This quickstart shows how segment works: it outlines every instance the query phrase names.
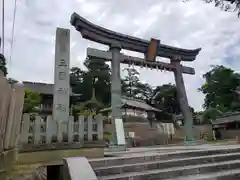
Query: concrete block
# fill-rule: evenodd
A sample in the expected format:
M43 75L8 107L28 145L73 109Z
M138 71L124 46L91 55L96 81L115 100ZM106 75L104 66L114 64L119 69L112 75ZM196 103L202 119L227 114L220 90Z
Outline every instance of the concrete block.
M65 178L62 180L81 180L79 179L86 180L98 180L98 179L93 170L87 159L84 157L71 157L73 158L68 158L64 159L64 174L65 174L63 178Z

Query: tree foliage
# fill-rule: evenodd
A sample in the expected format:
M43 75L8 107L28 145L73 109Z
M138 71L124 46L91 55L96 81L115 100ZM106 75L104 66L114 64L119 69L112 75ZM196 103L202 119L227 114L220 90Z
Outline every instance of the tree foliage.
M202 0L206 2L206 3L210 3L213 4L217 7L224 11L228 11L228 12L230 11L237 12L238 17L240 17L240 0ZM191 0L182 0L185 2L189 1Z
M232 111L236 111L240 110L240 106L239 101L235 92L235 91L239 85L240 81L240 76L237 72L236 74L232 69L222 66L213 66L213 68L208 72L203 75L205 82L199 89L205 96L204 103L203 107L206 109L212 108L216 108L222 112Z
M203 119L204 123L208 124L212 122L211 121L217 120L216 119L217 117L222 115L223 113L219 110L215 108L210 108L206 110L203 114Z
M214 3L216 7L220 7L222 10L226 11L230 11L232 10L237 12L238 16L240 16L240 0L203 0L206 1L208 3Z
M39 93L36 92L32 92L30 89L26 89L25 92L24 105L23 112L25 113L29 113L34 112L36 111L38 106L39 106L41 101L41 97Z
M72 87L73 92L79 94L81 94L80 99L79 97L77 101L79 101L84 102L91 99L92 95L92 89L95 88L96 90L96 99L106 105L110 105L110 83L111 85L110 78L110 69L108 65L103 61L98 59L97 60L93 59L87 59L84 63L85 67L86 66L87 70L83 70L77 67L73 67L71 70L70 75L70 83ZM97 82L93 84L93 79L96 78L99 80Z
M81 94L80 97L75 97L75 109L79 110L83 110L86 103L89 105L93 105L92 94L92 89L95 88L96 90L96 99L98 103L94 100L94 104L102 108L110 106L111 90L111 71L108 65L103 61L99 59L86 59L84 63L86 70L81 69L78 67L72 67L70 74L70 80L73 92L77 94ZM151 87L148 83L141 82L139 78L139 73L136 69L128 67L124 70L128 73L121 79L122 83L122 95L128 97L135 99L140 99L151 105L164 111L165 115L171 118L171 114L178 114L181 112L177 97L176 86L169 84L160 86L155 88ZM97 78L96 84L92 82L94 78ZM159 116L159 120L163 119L163 115Z
M5 77L8 73L7 72L6 64L6 60L4 56L5 55L0 54L0 69L3 73Z
M125 76L122 80L122 94L125 96L137 99L139 99L147 101L152 95L153 90L151 86L147 83L144 83L139 80L139 73L136 69L132 68L128 67L130 68L123 69L127 71L127 76Z
M153 99L152 99L157 108L161 109L170 114L180 114L181 112L181 111L178 99L177 98L177 90L175 85L169 84L164 84L166 85L159 86L154 89L153 94Z

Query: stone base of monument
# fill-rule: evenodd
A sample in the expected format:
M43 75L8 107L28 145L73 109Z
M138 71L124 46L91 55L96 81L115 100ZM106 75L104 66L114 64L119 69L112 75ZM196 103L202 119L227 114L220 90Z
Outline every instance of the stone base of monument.
M186 139L186 138L185 136L184 145L188 146L192 146L196 145L196 139L194 138L190 139Z
M189 141L185 140L184 143L185 146L195 146L197 144L195 140L187 140Z

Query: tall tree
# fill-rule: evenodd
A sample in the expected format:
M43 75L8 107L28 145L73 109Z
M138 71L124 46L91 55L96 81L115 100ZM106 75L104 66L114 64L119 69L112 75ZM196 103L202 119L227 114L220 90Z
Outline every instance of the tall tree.
M211 108L215 108L223 112L236 110L240 110L238 107L239 107L238 102L239 101L236 97L236 95L235 91L239 85L240 83L240 76L231 69L223 66L213 66L213 68L208 72L203 75L205 82L199 89L205 96L203 108L207 109Z
M125 68L124 71L127 71L127 75L123 78L122 83L122 91L123 95L129 97L136 98L135 95L137 89L138 91L138 88L136 87L139 82L140 82L139 77L138 78L139 73L136 69L132 68L128 67L130 68ZM135 91L135 92L132 91L136 90Z
M165 111L166 113L173 114L180 114L181 112L181 111L178 99L177 98L177 90L175 85L169 84L164 84L164 85L156 87L153 93L154 94L152 99L156 107L160 109Z
M111 83L110 68L108 64L106 64L104 60L100 59L96 59L90 58L92 59L86 59L84 63L84 64L88 70L85 77L88 82L89 88L93 89L94 87L96 90L96 99L101 102L107 106L110 104L110 91ZM93 79L97 79L96 83L93 83Z
M25 92L24 105L23 112L25 113L29 113L34 112L38 109L36 109L39 104L40 106L41 98L40 94L36 92L32 92L30 89L26 89Z
M74 93L81 94L80 98L75 101L81 101L81 102L90 100L92 97L92 89L95 88L96 90L96 99L102 103L107 107L110 103L110 84L111 86L110 77L110 69L108 65L103 61L98 59L87 59L84 63L87 69L86 71L82 70L81 69L77 67L73 67L71 70L70 75L70 82ZM93 79L98 79L97 83L93 83Z
M206 110L203 114L203 122L207 124L212 123L210 122L216 120L217 117L222 115L222 112L219 110L215 108L210 108Z
M141 82L138 76L139 76L139 72L136 69L132 68L126 68L127 74L122 80L122 89L123 95L129 97L137 99L141 99L147 101L152 94L152 87L147 83L145 83Z
M3 73L5 77L7 74L6 61L5 57L3 57L5 56L0 53L0 69Z

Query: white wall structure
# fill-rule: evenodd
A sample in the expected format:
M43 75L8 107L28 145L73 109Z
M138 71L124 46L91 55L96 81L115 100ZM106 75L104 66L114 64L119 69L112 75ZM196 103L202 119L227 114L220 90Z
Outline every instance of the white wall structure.
M148 114L147 115L147 111L142 110L138 110L127 108L122 110L122 115L133 116L147 118Z
M64 142L64 139L58 139L57 135L58 133L57 124L58 122L53 120L52 116L43 116L27 114L23 114L21 129L21 133L20 144L51 144L53 141L55 135L57 142ZM69 116L68 121L68 128L66 134L67 138L66 142L75 142L94 141L103 140L103 116L99 115L93 116L79 116L75 122L73 116Z
M159 132L169 135L174 135L175 134L175 130L174 125L173 123L159 123L158 125L157 123L157 127L159 131Z

